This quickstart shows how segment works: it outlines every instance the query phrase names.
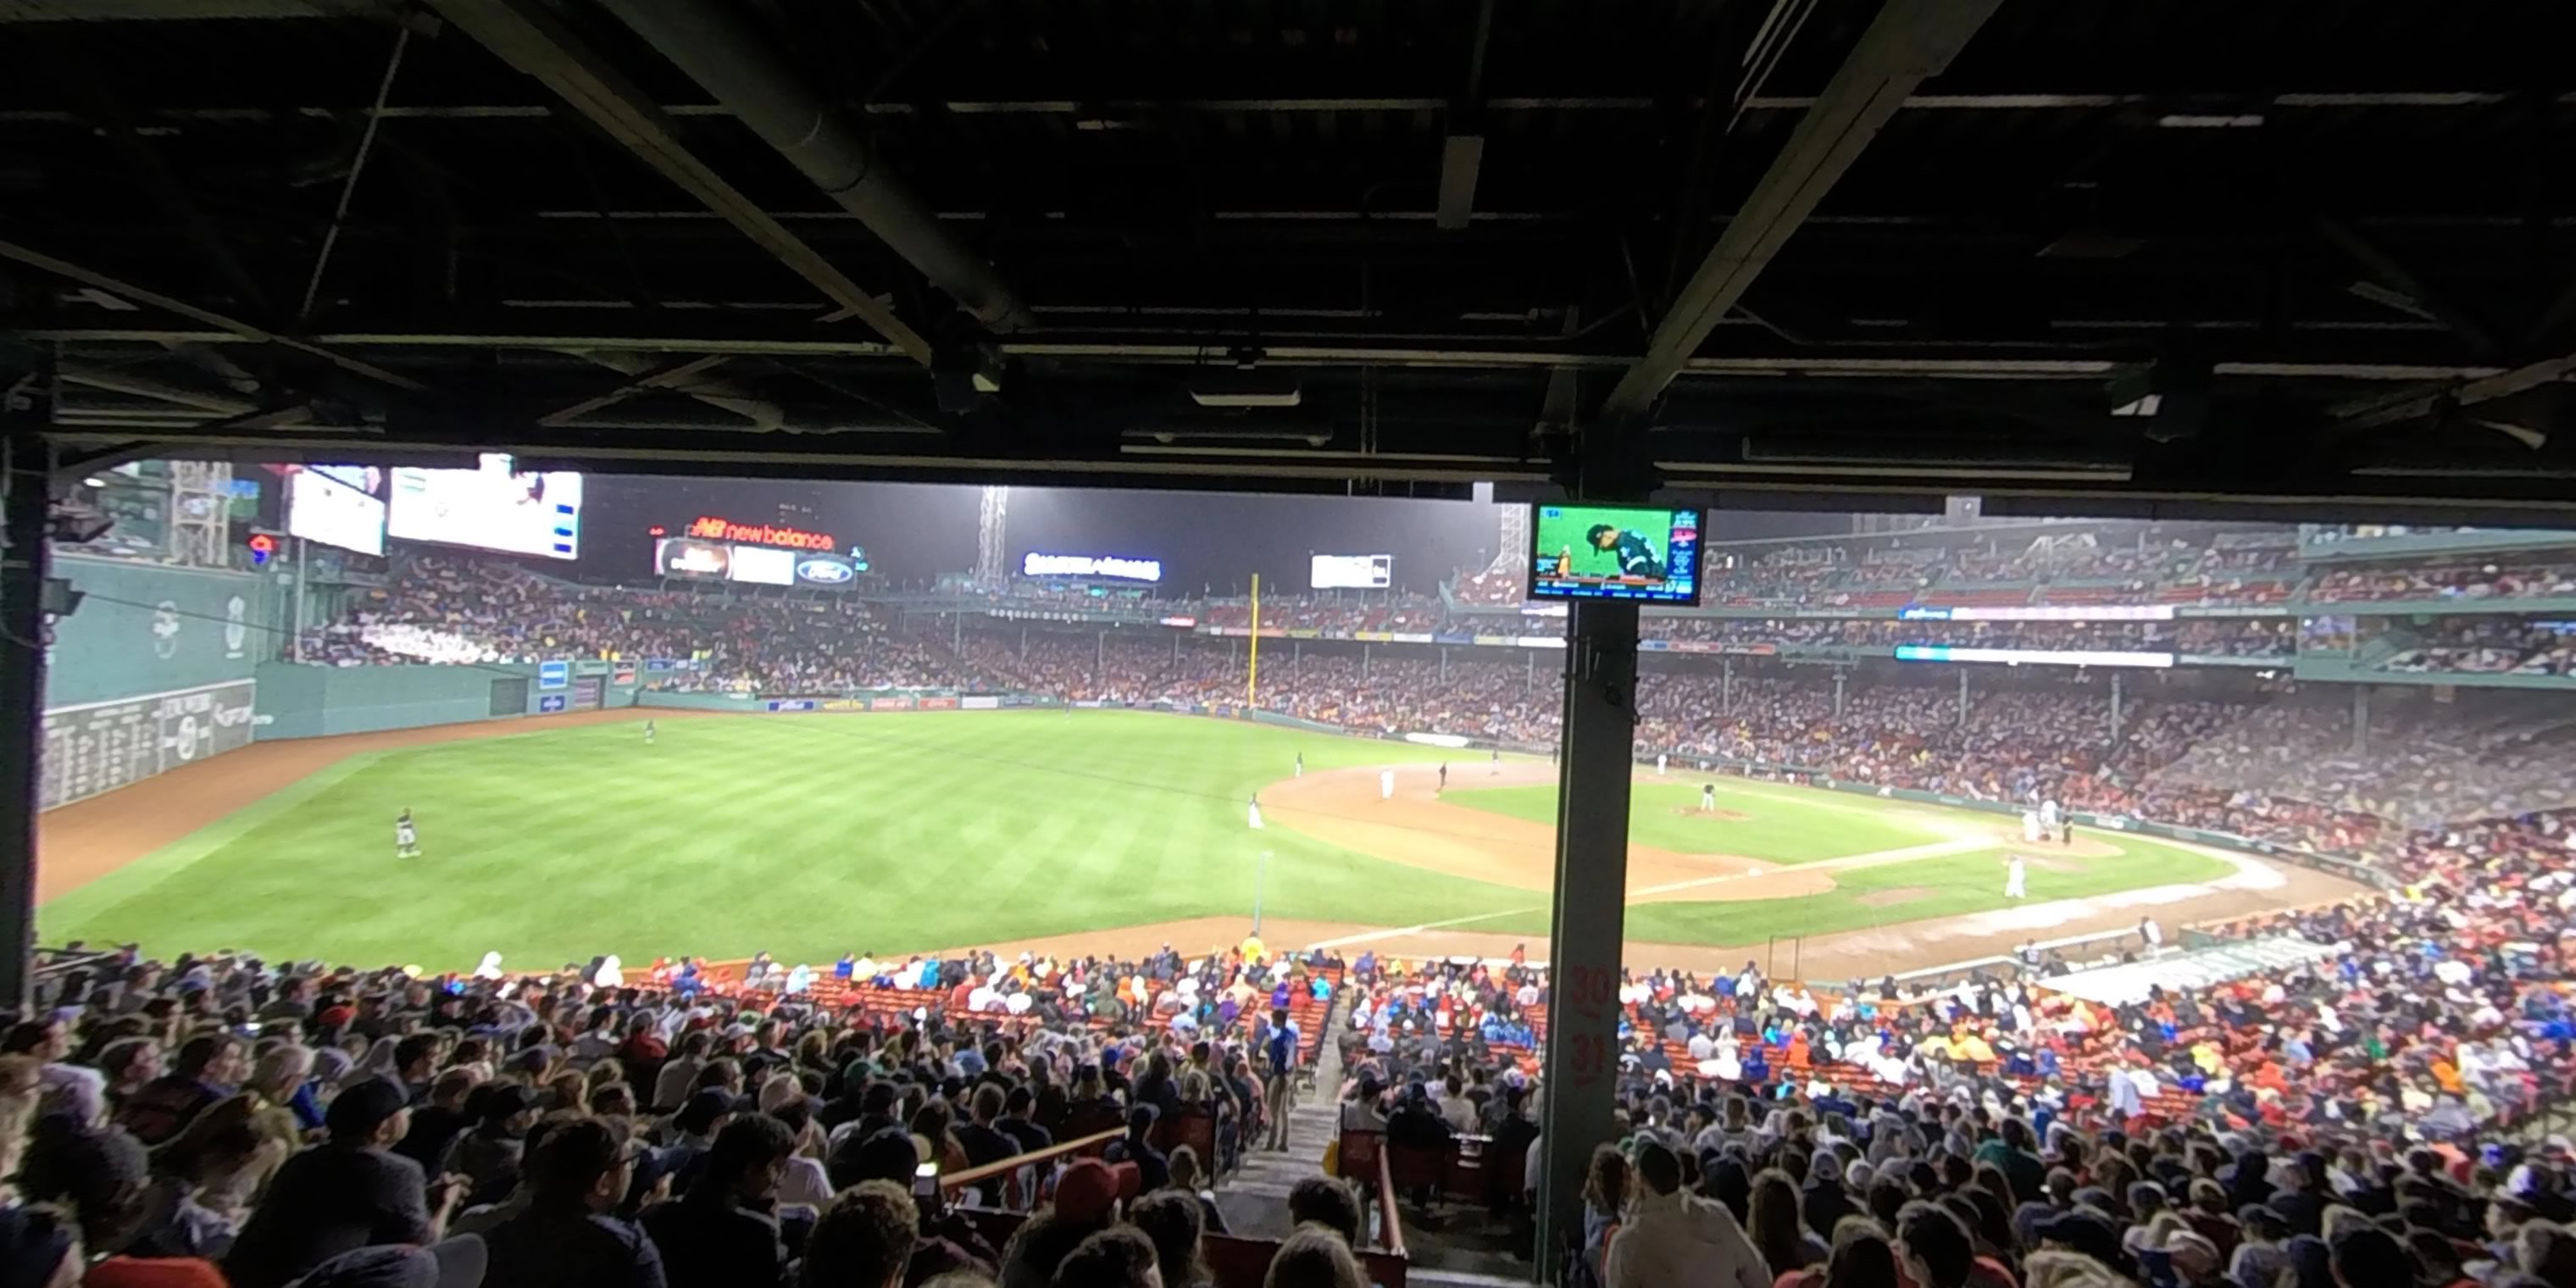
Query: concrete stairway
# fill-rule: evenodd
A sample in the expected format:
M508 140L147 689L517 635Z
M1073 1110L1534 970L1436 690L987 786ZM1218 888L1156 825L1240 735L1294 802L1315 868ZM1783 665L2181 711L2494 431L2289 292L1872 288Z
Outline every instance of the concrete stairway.
M1247 1152L1242 1167L1226 1177L1216 1194L1218 1207L1231 1233L1248 1237L1282 1238L1291 1232L1285 1202L1292 1185L1307 1177L1321 1175L1323 1151L1338 1132L1338 1108L1333 1098L1344 1077L1336 1037L1343 1012L1343 1001L1337 997L1325 1017L1313 1090L1302 1092L1291 1110L1287 1149L1281 1153L1256 1148Z

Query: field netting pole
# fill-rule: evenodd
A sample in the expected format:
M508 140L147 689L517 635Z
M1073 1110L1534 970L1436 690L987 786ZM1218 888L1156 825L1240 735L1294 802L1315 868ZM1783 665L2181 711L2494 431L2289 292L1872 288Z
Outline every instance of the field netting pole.
M1540 1208L1534 1266L1540 1279L1554 1279L1561 1249L1583 1231L1583 1178L1592 1149L1613 1135L1613 1099L1618 1063L1618 980L1622 954L1639 613L1635 604L1579 601L1571 606L1563 709L1554 901L1550 952L1552 993L1542 1081Z
M1249 651L1245 705L1248 709L1257 707L1257 685L1260 612L1260 592L1259 573L1251 574L1250 586L1251 590L1248 633Z
M33 942L37 812L40 793L38 756L44 692L44 587L47 571L48 503L50 446L32 434L23 434L3 406L0 421L10 431L0 447L5 453L5 550L0 550L0 709L19 712L15 726L0 736L0 790L15 806L0 829L0 1005L20 1011L27 1003Z

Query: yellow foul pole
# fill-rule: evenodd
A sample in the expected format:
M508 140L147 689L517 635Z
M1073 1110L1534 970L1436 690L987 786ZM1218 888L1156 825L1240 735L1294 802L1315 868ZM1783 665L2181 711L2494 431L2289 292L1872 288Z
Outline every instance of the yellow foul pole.
M1253 572L1251 580L1250 623L1250 648L1246 695L1246 707L1257 706L1257 686L1260 613L1259 594L1259 575Z

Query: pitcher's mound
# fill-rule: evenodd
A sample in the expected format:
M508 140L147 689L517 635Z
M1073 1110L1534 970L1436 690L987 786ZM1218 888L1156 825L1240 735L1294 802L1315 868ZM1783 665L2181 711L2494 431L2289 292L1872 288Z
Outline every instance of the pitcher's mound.
M1739 812L1727 809L1701 810L1695 807L1675 806L1668 811L1674 816L1699 819L1716 822L1746 822L1749 816Z

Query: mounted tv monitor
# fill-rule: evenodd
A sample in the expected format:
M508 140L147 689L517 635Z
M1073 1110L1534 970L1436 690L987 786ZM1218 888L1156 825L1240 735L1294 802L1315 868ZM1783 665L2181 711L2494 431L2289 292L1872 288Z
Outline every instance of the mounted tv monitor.
M1687 606L1699 603L1699 547L1702 513L1692 508L1540 503L1532 507L1529 597L1540 600L1604 599Z

